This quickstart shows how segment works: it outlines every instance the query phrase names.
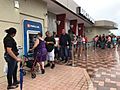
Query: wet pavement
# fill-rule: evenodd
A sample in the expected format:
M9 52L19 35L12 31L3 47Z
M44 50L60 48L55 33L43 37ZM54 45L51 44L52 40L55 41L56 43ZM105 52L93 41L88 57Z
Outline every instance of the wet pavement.
M91 49L88 49L88 53L87 57L84 57L84 54L82 58L81 56L81 60L77 61L79 62L78 65L79 66L86 69L92 81L95 88L95 90L120 90L120 58L119 60L120 52L120 48L106 49L108 48L104 49L101 49L99 48L95 50Z
M46 68L46 73L44 74L38 73L38 72L36 73L37 75L35 79L32 79L30 73L27 73L26 76L24 76L23 90L93 90L93 85L90 78L89 77L85 69L82 69L78 67L73 67L69 66L71 67L64 65L55 65L57 66L53 69L49 68L50 67ZM4 82L0 84L0 90L6 90L7 85L6 82ZM20 90L20 87L16 88L18 89L14 89L16 90Z
M74 60L78 61L76 65L78 67L74 67L67 65L66 65L63 63L56 64L56 66L54 69L50 69L48 66L46 69L46 73L43 75L39 73L37 73L37 77L35 79L31 79L29 72L24 78L23 90L62 90L120 90L120 63L119 59L120 53L120 48L108 49L103 49L97 48L99 49L94 50L91 48L89 48L85 57L84 53L83 55L81 55L80 59L77 58ZM0 90L6 90L6 82L0 84ZM18 87L16 90L20 90ZM94 89L93 87L94 85Z

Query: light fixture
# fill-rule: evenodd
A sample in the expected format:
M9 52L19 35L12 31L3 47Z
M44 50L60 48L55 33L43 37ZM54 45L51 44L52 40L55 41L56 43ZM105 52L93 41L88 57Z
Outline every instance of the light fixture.
M75 26L71 24L70 27L71 28L73 28Z
M14 0L14 7L18 9L19 9L19 0Z
M79 27L78 30L81 30L81 27Z
M60 25L61 21L60 22L59 20L55 22L57 23L55 24Z

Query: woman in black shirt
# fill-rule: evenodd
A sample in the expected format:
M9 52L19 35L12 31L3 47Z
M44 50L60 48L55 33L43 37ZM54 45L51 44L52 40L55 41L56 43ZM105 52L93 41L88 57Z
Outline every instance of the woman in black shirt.
M4 45L5 52L4 57L7 63L8 67L7 77L8 85L7 89L14 89L18 87L19 82L17 80L17 69L18 65L17 67L17 62L21 62L22 60L22 59L17 57L18 53L17 45L14 39L13 38L16 34L16 29L14 28L10 28L4 31L7 33L7 34L4 39L3 41ZM13 83L12 81L13 78Z

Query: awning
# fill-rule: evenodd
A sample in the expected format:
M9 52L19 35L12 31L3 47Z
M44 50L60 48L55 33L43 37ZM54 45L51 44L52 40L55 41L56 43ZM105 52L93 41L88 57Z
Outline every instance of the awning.
M53 13L57 15L58 14L66 14L66 19L68 20L72 20L77 19L77 23L84 23L85 27L89 27L93 25L94 23L81 14L82 15L79 15L66 7L57 1L55 0L42 0L45 1L47 4L47 9L48 11Z
M104 28L109 30L112 29L118 29L118 26L115 22L107 20L97 20L99 21L95 21L94 27L99 28Z

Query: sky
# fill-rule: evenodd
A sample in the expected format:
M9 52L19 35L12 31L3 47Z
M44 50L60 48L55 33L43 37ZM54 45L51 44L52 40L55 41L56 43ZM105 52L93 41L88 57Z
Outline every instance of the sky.
M120 0L74 0L77 4L83 8L95 21L98 20L109 20L114 22L118 24L118 30L114 30L114 32L112 29L112 33L117 34L115 35L120 35Z

